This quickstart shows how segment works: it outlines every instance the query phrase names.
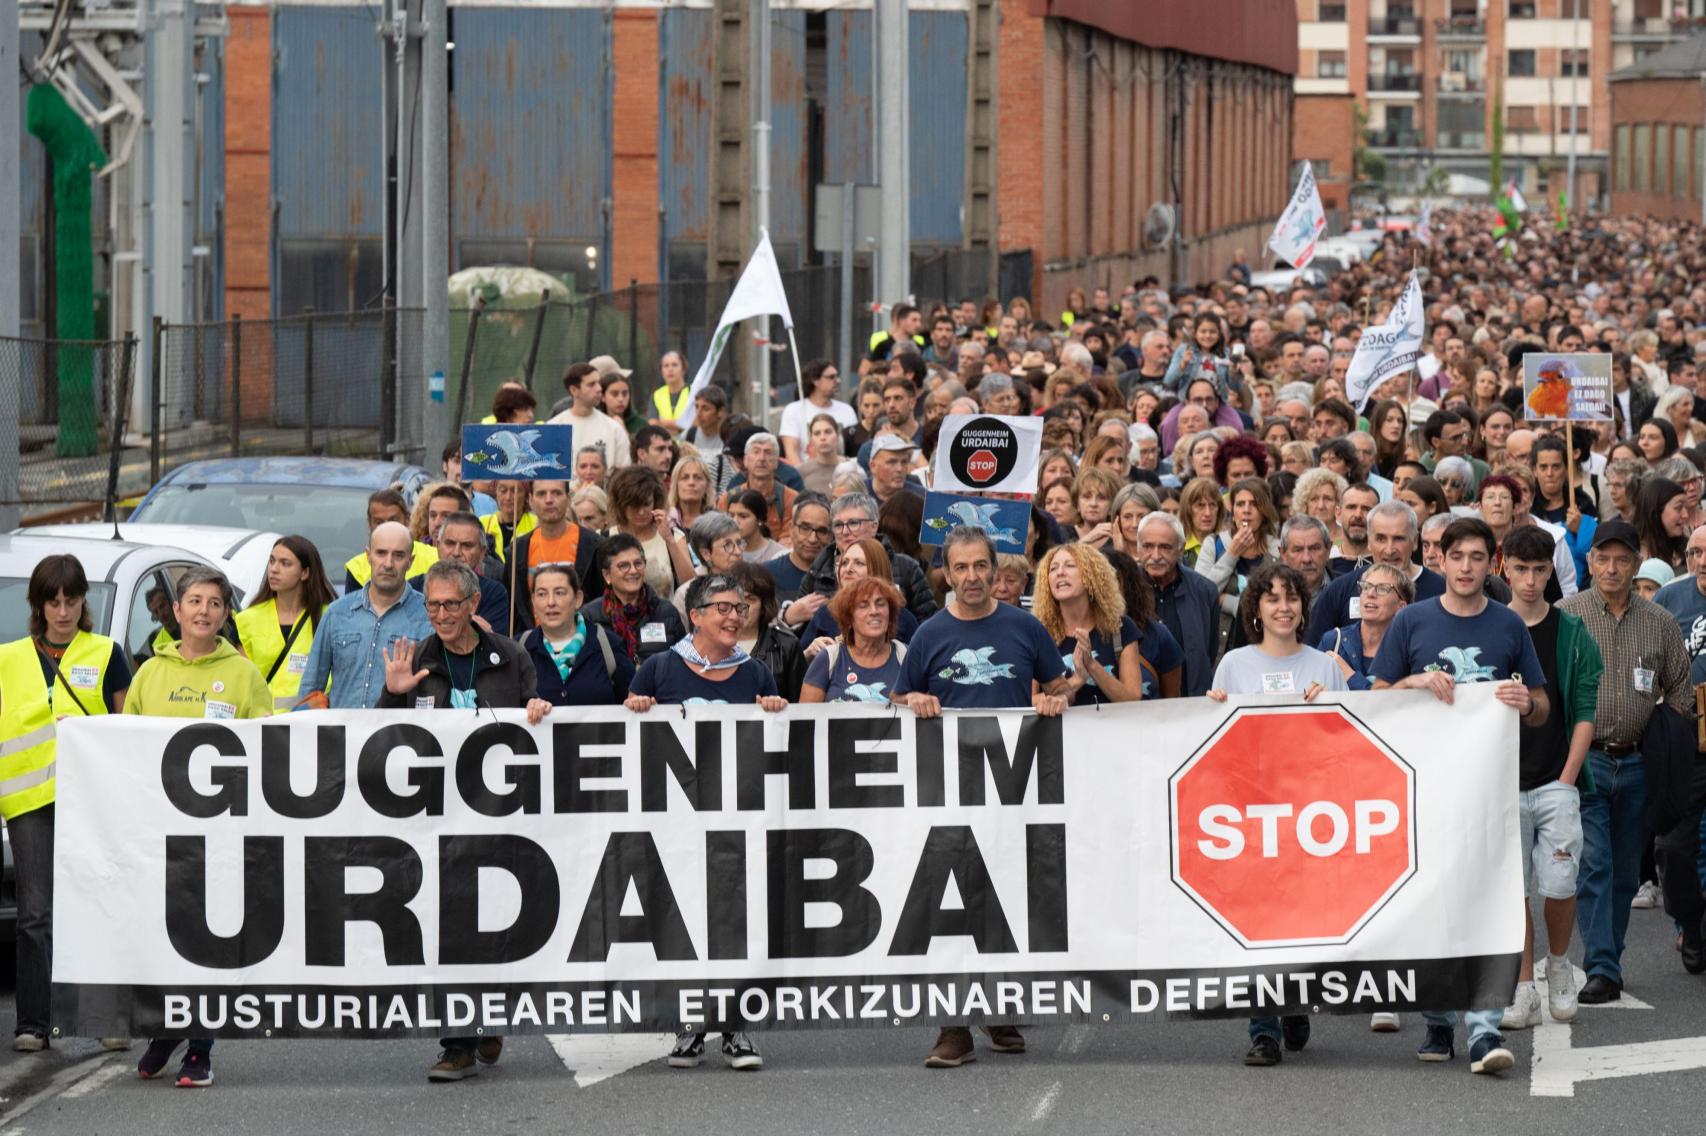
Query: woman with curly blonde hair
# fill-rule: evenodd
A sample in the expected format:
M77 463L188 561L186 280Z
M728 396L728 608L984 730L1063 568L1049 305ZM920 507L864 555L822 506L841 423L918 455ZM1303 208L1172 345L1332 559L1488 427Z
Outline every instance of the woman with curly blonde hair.
M1293 491L1291 512L1293 516L1309 515L1326 525L1333 542L1337 542L1341 535L1336 518L1338 505L1348 485L1343 476L1317 466L1301 474Z
M1140 651L1141 636L1134 620L1127 616L1119 579L1105 555L1082 543L1068 543L1051 548L1039 562L1032 610L1059 647L1068 669L1068 692L1074 706L1141 700L1143 687L1143 664Z

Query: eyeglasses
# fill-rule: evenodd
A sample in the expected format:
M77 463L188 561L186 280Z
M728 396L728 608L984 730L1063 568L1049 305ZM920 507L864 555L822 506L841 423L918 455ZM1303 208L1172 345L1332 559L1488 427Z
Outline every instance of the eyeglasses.
M1360 584L1360 592L1366 595L1389 596L1397 593L1399 589L1396 585L1365 581Z
M796 521L793 527L794 531L805 535L820 538L828 537L831 533L831 529L826 526L805 525Z
M646 565L645 560L630 560L612 563L610 567L613 572L625 574L639 574L644 572Z
M429 613L453 612L465 606L471 597L461 599L436 601L430 600L426 601L425 605Z
M714 610L720 616L726 616L733 613L744 619L751 609L751 604L747 602L713 601L700 604L697 610Z
M848 532L875 523L874 519L869 518L854 519L833 521L832 528L837 532Z

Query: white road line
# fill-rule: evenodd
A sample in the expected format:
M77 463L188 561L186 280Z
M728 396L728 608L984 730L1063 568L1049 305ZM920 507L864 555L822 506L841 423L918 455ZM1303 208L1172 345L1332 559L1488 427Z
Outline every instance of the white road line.
M77 1099L91 1094L110 1082L116 1080L133 1070L129 1062L116 1061L105 1064L93 1074L81 1080L62 1094L65 1099Z
M1053 1109L1062 1089L1062 1082L1057 1080L1051 1083L1043 1093L1032 1111L1031 1119L1033 1123L1042 1123L1047 1119Z
M104 1055L77 1064L61 1071L51 1078L43 1088L19 1102L17 1106L7 1111L4 1118L8 1123L15 1123L41 1104L63 1094L83 1080L101 1072L113 1064L111 1055ZM116 1063L122 1068L124 1063Z
M1572 1030L1570 1025L1546 1021L1535 1033L1533 1041L1533 1068L1531 1080L1531 1096L1574 1097L1577 1083L1596 1080L1706 1068L1706 1037L1692 1037L1574 1049L1571 1044Z
M565 1068L572 1072L578 1087L585 1088L652 1061L662 1062L675 1038L672 1034L560 1034L546 1036ZM721 1060L709 1037L707 1041L707 1059Z

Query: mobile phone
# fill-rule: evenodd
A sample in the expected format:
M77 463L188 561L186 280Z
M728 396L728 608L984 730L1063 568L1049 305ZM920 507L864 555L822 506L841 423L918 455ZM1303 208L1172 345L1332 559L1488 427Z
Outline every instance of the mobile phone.
M1242 357L1245 353L1246 349L1245 344L1241 343L1234 343L1231 347L1231 354L1235 357Z

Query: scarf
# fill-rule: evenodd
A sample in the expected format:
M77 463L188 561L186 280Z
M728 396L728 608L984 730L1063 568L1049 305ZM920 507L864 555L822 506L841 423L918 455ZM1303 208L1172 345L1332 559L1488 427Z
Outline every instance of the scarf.
M566 683L578 655L586 640L586 624L583 617L577 613L574 633L560 651L553 645L541 629L541 642L559 674L560 680Z
M629 658L637 663L639 646L639 624L648 607L643 593L640 602L632 605L615 602L614 594L607 594L605 610L610 620L611 626L619 638Z
M729 657L714 663L704 658L694 645L692 636L690 633L673 646L674 652L688 662L705 670L733 669L748 661L750 657L746 651L737 645Z

